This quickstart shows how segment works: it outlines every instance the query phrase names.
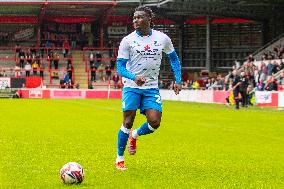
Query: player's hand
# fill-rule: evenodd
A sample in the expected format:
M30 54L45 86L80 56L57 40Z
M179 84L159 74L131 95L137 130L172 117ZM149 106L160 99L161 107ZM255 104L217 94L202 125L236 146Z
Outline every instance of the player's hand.
M178 92L180 92L182 87L181 88L181 84L174 84L174 88L173 89L176 95L180 93Z
M142 86L146 81L146 79L145 78L141 76L137 76L135 79L135 83L139 86Z

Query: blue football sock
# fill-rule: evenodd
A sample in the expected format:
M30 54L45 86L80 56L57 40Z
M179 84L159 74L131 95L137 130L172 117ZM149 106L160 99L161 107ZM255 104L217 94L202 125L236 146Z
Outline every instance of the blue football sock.
M152 133L156 130L150 126L148 122L145 122L141 127L137 129L137 132L138 136L145 135Z
M119 130L118 135L117 151L118 156L123 156L124 154L124 153L127 143L129 137L130 129L126 129L123 125Z

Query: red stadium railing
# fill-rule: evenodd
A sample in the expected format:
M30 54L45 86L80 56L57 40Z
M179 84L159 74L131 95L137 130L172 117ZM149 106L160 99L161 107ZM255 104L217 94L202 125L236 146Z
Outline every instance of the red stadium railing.
M111 76L113 76L113 73L116 73L116 70L111 70L110 69L111 73L109 77L105 74L100 70L93 70L89 69L88 72L88 86L97 87L105 87L109 88L113 87L114 89L118 89L122 88L123 85L122 80L120 76L118 76L119 78L118 82L116 84L113 80ZM101 75L98 76L100 77L97 82L93 80L92 79L91 74L92 70L94 72L96 72L96 77L97 79L97 75L100 74L103 74ZM101 78L102 77L100 76L104 77L105 78ZM105 73L105 70L104 71Z
M104 62L105 61L115 62L117 57L118 49L116 48L94 48L87 47L83 48L83 60L85 63L85 70L87 73L90 68L90 61L94 61L96 63L98 61ZM96 52L100 52L101 57L98 57ZM90 55L92 51L93 53L93 58L90 58ZM107 54L109 55L106 57L104 57L106 53Z
M24 69L24 65L26 62L33 63L37 63L39 67L37 69L33 68L30 70L31 72L35 71L40 73L39 75L46 73L48 73L49 77L49 82L47 83L41 82L45 85L52 86L61 85L59 84L54 84L53 82L54 76L53 78L53 73L58 72L62 72L66 73L68 72L72 72L72 83L75 83L75 75L72 56L70 57L62 57L64 48L60 48L56 47L52 48L48 48L29 46L23 46L19 47L0 47L0 51L3 51L0 54L0 62L3 62L0 65L0 77L2 76L21 77L25 74L26 70ZM58 62L66 61L67 63L66 68L62 68L62 64L58 69L52 69L52 64L54 60L58 60ZM57 57L54 57L54 53L58 55ZM70 64L69 68L67 68L67 64ZM21 55L20 52L25 52Z

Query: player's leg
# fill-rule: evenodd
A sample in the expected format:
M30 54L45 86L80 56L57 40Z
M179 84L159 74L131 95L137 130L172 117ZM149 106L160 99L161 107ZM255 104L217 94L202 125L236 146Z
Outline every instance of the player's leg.
M239 109L239 90L235 89L234 91L233 89L233 93L235 102L235 109Z
M124 162L124 153L127 143L129 136L130 131L132 127L136 115L136 111L139 107L141 98L140 94L135 92L135 90L129 89L123 89L123 95L122 100L123 108L122 106L123 112L123 123L118 132L117 153L116 163L116 167L119 169L124 170L126 169Z
M246 105L246 92L244 91L239 92L241 93L242 102L241 103L242 107L245 107Z
M118 157L120 161L123 160L119 157L123 157L128 138L129 138L129 134L131 129L133 125L134 120L136 115L136 110L131 110L123 113L123 117L124 117L123 123L120 129L119 128L118 137L118 142L117 147L118 147L117 151L118 153Z
M118 134L117 151L116 166L118 169L125 170L126 168L125 164L124 163L124 153L127 143L129 136L130 131L132 127L136 114L136 110L131 110L123 113L123 123L120 129L119 130Z
M145 110L145 113L147 118L147 122L143 123L139 128L132 131L130 135L129 140L128 150L130 155L134 155L136 152L136 143L138 136L140 136L150 134L154 132L160 125L162 114L161 112L153 109L147 109L149 110Z
M160 125L162 114L161 112L153 109L147 109L149 110L145 110L146 118L147 118L147 122L143 123L141 127L136 130L136 131L134 130L132 135L133 135L134 138L137 138L138 136L150 134L154 132Z
M128 152L129 150L130 155L134 155L136 152L136 141L138 137L138 136L150 134L154 132L160 125L162 114L162 104L160 95L158 90L148 89L150 90L144 90L144 94L141 102L141 106L140 109L141 113L145 114L147 119L147 122L143 123L139 128L132 131L130 135L130 139L128 147Z

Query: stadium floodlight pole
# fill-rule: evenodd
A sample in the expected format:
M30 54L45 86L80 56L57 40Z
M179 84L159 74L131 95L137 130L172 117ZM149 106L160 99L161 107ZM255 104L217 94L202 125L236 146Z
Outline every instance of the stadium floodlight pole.
M211 19L209 15L207 15L206 18L206 68L210 73L211 69L211 33L210 29L211 29L210 25Z

